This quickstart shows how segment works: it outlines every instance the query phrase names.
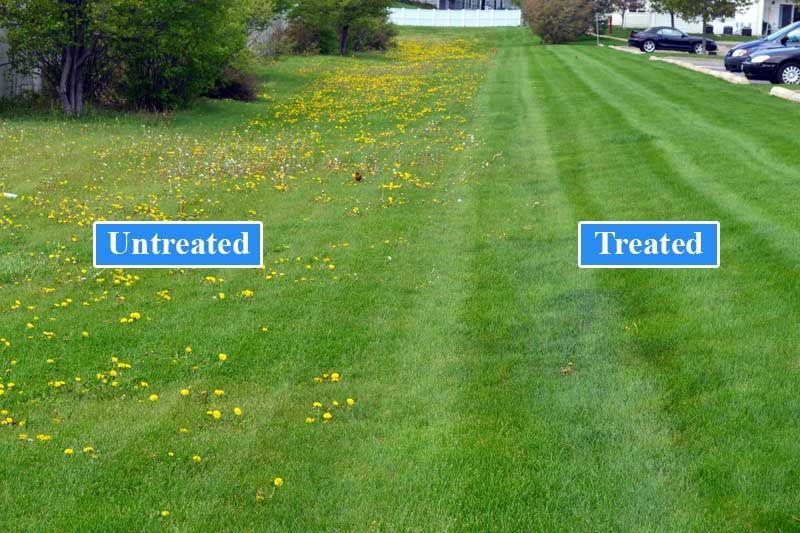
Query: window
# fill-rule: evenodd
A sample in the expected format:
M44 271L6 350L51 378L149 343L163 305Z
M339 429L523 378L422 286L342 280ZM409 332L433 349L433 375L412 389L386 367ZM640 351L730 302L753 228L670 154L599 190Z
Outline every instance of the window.
M787 39L787 43L790 43L797 47L797 43L800 43L800 28L791 31L787 33L786 37Z
M681 37L684 35L679 30L665 28L658 31L659 34L666 37Z

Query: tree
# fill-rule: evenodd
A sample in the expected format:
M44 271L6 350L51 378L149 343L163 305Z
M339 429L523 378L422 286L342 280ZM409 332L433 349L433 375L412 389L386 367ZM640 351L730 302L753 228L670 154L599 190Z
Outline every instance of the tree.
M658 13L669 13L672 27L675 27L675 14L683 11L682 7L686 0L650 0L650 6L652 10Z
M247 32L260 31L265 31L273 22L276 15L279 11L281 4L275 0L250 0L241 6L247 27Z
M290 11L290 16L294 23L302 26L322 43L324 52L326 47L324 42L331 33L336 36L336 45L340 55L345 55L349 52L351 31L362 25L367 21L376 19L385 23L388 19L388 9L393 2L389 0L305 0L296 4Z
M85 66L99 48L102 34L96 16L98 5L102 0L31 0L24 2L16 0L0 0L0 26L6 27L10 61L20 71L39 71L55 90L64 112L70 115L80 115L83 109Z
M246 45L246 27L263 23L261 13L272 4L265 0L0 0L0 27L6 27L10 59L14 68L21 71L38 71L58 99L65 114L80 115L83 111L85 90L88 84L111 86L117 100L130 104L165 109L186 103L213 85L225 66Z
M572 41L592 27L593 10L590 0L524 0L521 5L524 18L534 33L540 36L544 42L554 44Z
M612 4L613 8L620 12L621 16L622 16L621 27L624 27L625 14L636 9L640 8L642 5L642 0L612 0ZM652 0L651 1L652 6Z
M751 4L754 0L679 0L676 9L676 13L686 20L700 20L702 24L702 32L704 35L708 21L720 17L733 17L735 13ZM705 54L705 39L703 39L703 51Z
M151 110L173 109L187 104L212 87L222 74L224 69L246 45L246 29L251 14L246 8L252 4L232 0L118 0L114 8L106 13L105 25L113 36L108 51L109 59L120 67L119 78L116 83L116 91L128 105Z

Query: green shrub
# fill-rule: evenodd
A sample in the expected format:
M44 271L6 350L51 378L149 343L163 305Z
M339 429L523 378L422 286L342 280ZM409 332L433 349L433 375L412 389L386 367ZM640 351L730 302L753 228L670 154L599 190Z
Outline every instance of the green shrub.
M231 99L245 101L252 101L257 99L259 83L255 73L254 59L249 52L243 51L232 63L224 67L222 75L216 81L211 89L206 92L205 96L217 99Z
M151 0L125 12L118 21L118 33L123 37L116 40L109 53L123 67L118 89L124 100L133 107L152 110L172 109L186 105L198 96L211 89L222 75L225 68L245 46L246 40L244 13L238 13L236 0ZM125 28L131 28L126 35Z
M524 19L535 34L541 37L544 43L556 44L572 41L593 27L592 3L588 0L524 0L521 5Z
M96 102L156 110L172 109L184 105L213 87L227 66L246 45L247 29L265 24L273 12L273 0L40 0L28 2L0 0L0 27L8 28L9 57L15 70L22 72L38 70L42 73L47 93L59 101L65 113L78 116L83 112L84 95Z
M292 35L296 45L296 50L300 52L317 51L324 54L338 53L344 55L353 50L362 49L385 49L391 40L392 32L388 23L388 8L391 4L391 0L305 0L294 5L289 12L289 17Z
M397 28L385 19L376 17L371 17L360 22L360 23L352 33L351 40L351 50L358 51L377 50L384 51L394 45L397 34Z

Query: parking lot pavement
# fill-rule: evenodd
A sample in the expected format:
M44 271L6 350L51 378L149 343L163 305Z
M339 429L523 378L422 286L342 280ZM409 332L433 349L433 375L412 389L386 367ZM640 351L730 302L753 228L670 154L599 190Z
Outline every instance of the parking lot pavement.
M651 59L660 58L669 62L673 62L682 63L685 68L687 64L710 71L720 73L726 73L728 76L742 80L740 83L760 84L769 84L769 82L760 80L747 80L743 73L728 73L724 67L724 63L721 56L708 56L704 57L691 54L677 54L672 51L658 51L654 54L650 54ZM609 48L629 53L645 55L645 53L633 47L611 45ZM736 82L736 80L727 80ZM718 76L724 78L726 76Z
M687 57L680 58L681 60L694 65L718 72L726 72L723 61L716 59L705 57L700 57L689 55L687 53ZM768 84L768 81L754 80L750 80L749 84ZM730 73L743 79L746 79L743 73Z

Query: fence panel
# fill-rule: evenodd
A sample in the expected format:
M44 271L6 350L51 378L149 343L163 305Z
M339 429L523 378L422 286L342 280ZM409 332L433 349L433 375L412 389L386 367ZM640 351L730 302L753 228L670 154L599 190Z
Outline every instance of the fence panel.
M442 10L390 8L390 21L399 26L461 27L494 27L507 26L512 27L521 25L521 10Z

